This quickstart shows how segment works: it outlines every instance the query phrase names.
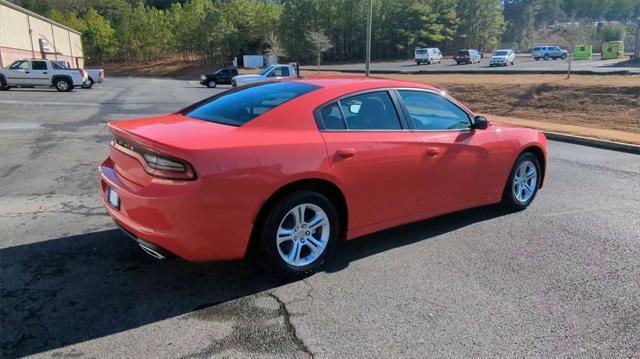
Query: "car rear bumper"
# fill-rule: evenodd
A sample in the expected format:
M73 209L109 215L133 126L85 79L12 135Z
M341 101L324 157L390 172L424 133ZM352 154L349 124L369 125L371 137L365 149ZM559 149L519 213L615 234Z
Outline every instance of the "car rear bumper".
M226 218L228 212L207 201L201 194L201 184L197 181L179 181L159 180L145 186L138 185L125 178L116 171L113 161L108 157L98 169L101 181L102 201L111 219L140 244L151 248L165 256L173 254L189 261L204 261L238 259L243 257L247 248L250 229L235 226ZM115 190L120 198L119 208L113 207L108 200L108 188Z

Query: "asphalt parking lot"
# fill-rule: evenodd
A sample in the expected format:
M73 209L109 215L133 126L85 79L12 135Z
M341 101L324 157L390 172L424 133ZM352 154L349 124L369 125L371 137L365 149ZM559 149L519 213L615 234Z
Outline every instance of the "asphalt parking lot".
M464 65L457 65L453 59L449 58L443 59L442 63L429 65L417 65L413 60L403 61L372 62L370 67L372 72L402 72L413 73L445 72L466 73L503 72L516 73L521 72L566 73L568 65L568 60L542 60L536 61L528 55L517 55L514 66L500 67L489 67L489 54L480 63ZM599 55L590 60L576 60L572 62L572 71L579 72L602 74L620 72L640 73L640 67L619 67L614 64L629 59L600 60ZM364 63L360 64L321 65L323 70L345 71L364 71ZM302 66L303 69L316 70L316 66Z
M33 355L41 357L85 356L104 357L400 357L638 357L640 345L640 156L550 141L550 157L547 182L530 208L524 212L508 214L495 207L478 208L381 232L345 244L322 272L303 281L284 283L265 274L257 265L245 262L194 264L179 261L157 262L143 255L130 240L116 229L102 207L96 168L107 154L109 137L104 125L107 121L165 113L219 92L188 81L160 79L112 78L92 89L61 93L45 89L15 89L0 93L0 299L0 348L3 358Z

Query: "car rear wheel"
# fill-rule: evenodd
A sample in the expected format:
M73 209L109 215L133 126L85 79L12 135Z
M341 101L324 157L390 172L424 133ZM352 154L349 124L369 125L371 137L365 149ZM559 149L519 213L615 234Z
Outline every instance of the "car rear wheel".
M549 55L547 54L546 53L543 57L543 58L545 61L549 60Z
M73 84L67 79L57 79L54 84L55 87L57 91L62 92L68 92L72 90L73 88Z
M91 79L88 79L81 87L85 89L91 89L93 87L94 83L95 82Z
M567 56L566 54L562 54L561 57L562 60L564 60L568 57Z
M541 59L538 57L533 58L536 60L534 61L538 61Z
M215 88L217 85L216 81L214 80L209 80L207 83L207 87L211 88Z
M517 211L522 210L528 207L536 196L539 186L541 178L540 171L540 164L536 156L530 152L525 152L518 157L513 167L503 194L503 205L509 209Z
M320 193L309 191L299 191L290 194L278 202L271 210L266 219L260 235L260 245L267 268L277 275L288 278L300 278L313 274L332 253L338 240L340 231L340 223L336 209L330 201Z

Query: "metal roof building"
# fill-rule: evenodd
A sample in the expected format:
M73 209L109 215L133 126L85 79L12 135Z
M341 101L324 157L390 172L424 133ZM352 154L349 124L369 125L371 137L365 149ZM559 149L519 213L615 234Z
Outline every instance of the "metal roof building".
M30 58L43 58L68 61L74 67L84 67L84 59L81 40L81 34L77 31L65 26L4 0L0 0L0 67L7 66L17 59Z

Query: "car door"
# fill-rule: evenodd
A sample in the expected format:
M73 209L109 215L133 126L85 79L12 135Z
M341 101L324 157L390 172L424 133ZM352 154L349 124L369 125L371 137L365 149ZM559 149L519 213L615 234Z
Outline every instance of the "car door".
M47 68L47 62L45 61L34 60L31 62L30 81L31 85L50 85L49 76L49 71Z
M396 100L388 90L376 90L350 95L325 105L315 113L326 144L332 171L347 199L349 208L349 230L354 230L415 214L420 191L423 187L419 177L420 169L424 161L424 146L415 134L407 129L402 113L398 111Z
M481 204L501 193L504 183L498 183L503 180L496 174L497 137L493 129L479 130L471 128L472 115L442 94L433 91L410 89L398 89L397 93L408 123L425 147L427 159L421 169L421 187L420 210L424 213L435 214L444 213L457 209Z
M30 80L29 76L30 72L30 66L29 61L23 60L13 62L5 72L5 76L9 85L30 85Z

